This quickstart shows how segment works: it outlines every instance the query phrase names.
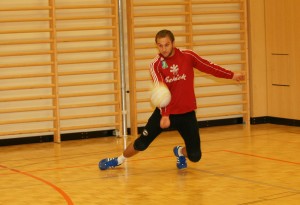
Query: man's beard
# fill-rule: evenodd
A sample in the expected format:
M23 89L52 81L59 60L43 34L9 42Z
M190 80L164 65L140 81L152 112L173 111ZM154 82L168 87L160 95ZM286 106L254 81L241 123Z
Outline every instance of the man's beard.
M163 56L166 58L170 57L173 53L174 51L174 49L173 46L170 52L167 56Z

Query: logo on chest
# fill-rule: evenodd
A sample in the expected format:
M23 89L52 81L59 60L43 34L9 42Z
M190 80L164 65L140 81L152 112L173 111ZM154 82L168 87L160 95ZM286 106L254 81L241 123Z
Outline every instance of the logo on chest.
M178 65L173 64L170 68L170 72L174 75L172 76L167 76L165 79L166 82L169 83L181 80L186 80L186 74L181 74L180 76L179 72L179 68Z

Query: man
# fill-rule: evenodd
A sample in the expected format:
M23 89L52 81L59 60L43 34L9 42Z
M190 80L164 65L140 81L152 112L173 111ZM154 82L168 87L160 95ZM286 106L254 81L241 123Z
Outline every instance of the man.
M126 159L132 157L140 151L144 151L159 134L166 128L171 127L177 129L184 141L185 147L179 146L174 147L173 152L177 159L176 165L178 169L183 169L187 167L186 156L192 162L198 162L202 157L199 129L195 111L197 107L194 91L194 67L198 70L212 75L216 77L231 79L239 81L245 78L244 74L239 73L235 73L212 63L202 58L190 50L181 50L175 47L175 39L173 33L168 30L162 30L157 33L155 40L159 53L154 59L150 65L150 74L155 85L164 84L169 88L172 97L170 102L166 107L160 108L156 108L147 123L141 135L125 149L122 155L118 157L102 159L99 163L99 169L104 170L121 165Z

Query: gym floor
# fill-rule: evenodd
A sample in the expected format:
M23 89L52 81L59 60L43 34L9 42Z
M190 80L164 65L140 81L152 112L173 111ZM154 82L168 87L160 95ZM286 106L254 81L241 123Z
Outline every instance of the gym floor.
M0 204L12 205L54 205L68 204L83 205L103 204L118 205L152 204L193 205L254 205L298 205L300 200L300 127L287 126L269 124L251 125L249 130L243 125L236 125L200 128L203 156L200 162L196 163L188 162L188 168L184 170L176 170L176 160L172 152L173 147L183 143L179 134L175 131L165 132L155 140L147 150L127 160L124 164L113 169L102 171L98 170L98 161L103 158L119 156L126 145L135 139L129 136L125 138L107 137L69 141L64 141L60 144L50 143L29 144L10 146L0 148Z

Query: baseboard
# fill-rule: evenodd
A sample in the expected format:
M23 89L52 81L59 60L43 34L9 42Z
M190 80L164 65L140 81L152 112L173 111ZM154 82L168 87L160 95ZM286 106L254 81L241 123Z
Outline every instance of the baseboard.
M263 117L258 117L250 118L250 123L253 124L264 124L269 123L270 120L269 117L265 116Z
M52 135L46 135L44 136L39 136L27 137L17 138L1 139L0 142L0 146L16 145L23 144L42 143L49 142L53 142L54 140L54 136ZM73 133L61 134L61 141L76 140L94 138L110 136L114 136L114 130L103 130L101 131L81 132L77 133Z
M263 124L267 123L274 124L282 125L295 126L300 126L300 120L292 119L283 118L267 116L263 116L265 117L259 117L251 118L250 120L251 124Z
M25 137L20 138L0 139L0 146L4 146L24 144L38 143L53 142L53 135L47 135L43 136ZM114 130L104 130L100 131L85 132L75 133L61 134L61 141L74 140L86 139L103 137L114 136ZM250 119L250 124L266 124L266 123L283 125L296 126L300 126L300 120L282 118L265 116L263 117L255 117ZM200 128L218 126L241 124L243 123L243 118L236 118L222 119L215 120L199 121L198 123ZM138 127L138 133L141 133L144 127ZM128 129L128 133L130 136L130 129ZM175 129L168 129L169 132Z
M241 117L237 118L221 119L214 120L200 121L198 123L200 128L207 127L222 126L226 125L243 124L243 118Z
M293 126L300 126L300 120L292 119L283 118L273 117L269 117L269 123L274 124L284 125Z

